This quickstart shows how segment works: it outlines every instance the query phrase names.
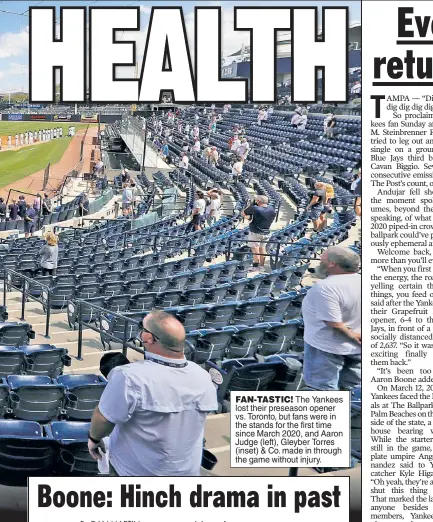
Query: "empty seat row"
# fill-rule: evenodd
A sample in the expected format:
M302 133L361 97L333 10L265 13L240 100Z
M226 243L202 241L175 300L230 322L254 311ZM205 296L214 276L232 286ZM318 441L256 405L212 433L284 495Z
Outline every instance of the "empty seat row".
M32 345L22 345L18 343L14 346L11 342L6 345L0 346L0 377L6 377L9 375L19 375L24 374L34 376L46 376L50 378L55 378L63 373L64 366L71 366L71 360L67 349L48 344Z
M220 329L233 325L241 325L252 326L262 322L282 322L286 320L298 318L301 311L302 301L308 289L304 288L299 292L290 292L283 294L277 299L271 299L267 297L252 298L248 301L230 301L215 305L201 304L190 306L178 306L163 308L165 312L175 316L183 325L187 333L202 329ZM123 313L121 317L101 312L99 316L92 319L99 321L101 334L101 341L104 347L110 349L121 347L124 342L137 341L139 330L139 324L150 310ZM88 302L82 304L87 307L86 313L90 314L92 304Z
M257 355L265 356L303 351L303 347L296 342L297 336L303 325L302 320L294 319L283 323L279 322L259 323L251 326L239 325L224 327L220 330L210 329L193 330L188 333L186 338L191 350L191 359L198 364L202 364L208 361L218 362L227 359L251 358Z
M0 416L30 421L45 422L57 419L83 420L87 421L91 419L94 410L98 404L106 383L105 378L87 373L86 375L63 375L53 378L46 375L10 375L0 380Z
M99 473L97 462L89 454L87 446L90 423L69 421L56 421L43 426L34 421L6 420L0 420L0 485L23 487L27 485L27 477L56 475L61 476L93 476Z

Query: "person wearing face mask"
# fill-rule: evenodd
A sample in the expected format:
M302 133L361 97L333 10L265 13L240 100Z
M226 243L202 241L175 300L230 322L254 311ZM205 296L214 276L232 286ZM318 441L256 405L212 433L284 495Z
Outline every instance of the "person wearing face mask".
M103 439L109 436L109 474L115 476L199 476L202 457L204 428L207 414L217 410L217 391L210 374L194 362L187 361L184 354L185 332L183 325L173 316L162 311L153 311L143 319L139 335L140 340L146 351L144 360L127 364L123 361L108 372L108 383L94 412L88 436L88 451L95 460L102 461L106 448Z
M361 291L360 258L356 253L347 248L335 246L327 249L322 255L316 274L323 279L314 284L305 297L302 304L302 313L304 324L304 380L307 388L313 390L351 390L361 385Z

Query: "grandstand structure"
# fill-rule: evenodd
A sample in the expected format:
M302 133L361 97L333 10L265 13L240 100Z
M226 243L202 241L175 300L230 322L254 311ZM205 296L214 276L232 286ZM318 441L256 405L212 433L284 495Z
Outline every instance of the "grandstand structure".
M5 238L0 244L0 269L4 272L2 320L0 324L0 484L0 506L11 501L25 507L25 494L12 487L24 485L26 475L66 475L89 476L98 474L97 466L87 453L86 444L90 418L107 381L99 374L99 361L105 350L122 350L131 361L143 359L143 347L137 339L139 322L152 309L163 309L183 322L187 335L185 354L206 369L217 369L223 376L217 390L219 409L206 421L206 445L220 461L210 473L216 475L252 474L287 475L287 469L231 469L229 455L230 390L296 390L302 387L303 324L301 314L301 302L314 280L311 271L329 245L349 246L360 253L359 223L354 212L350 181L361 161L361 123L359 117L337 116L335 140L323 136L323 114L310 115L304 131L291 127L289 112L276 110L266 125L256 125L258 109L214 109L220 115L215 133L209 133L209 116L197 107L180 107L177 120L198 124L200 136L209 135L209 144L220 152L218 167L213 167L201 156L192 156L186 173L176 168L187 137L160 111L143 126L143 120L127 116L107 132L124 136L125 125L133 128L137 147L124 140L139 167L135 177L145 193L131 220L114 212L120 202L121 182L115 167L101 204L92 208L82 226L77 226L74 202L52 222L44 223L44 230L55 227L60 236L57 276L41 276L38 259L42 236ZM266 272L251 273L252 257L248 242L248 224L239 213L256 194L265 194L278 212L267 247L268 260ZM196 189L221 188L223 195L221 220L201 230L193 231L188 222ZM306 207L314 181L325 181L334 187L333 209L322 232L313 233ZM360 475L360 393L355 392L352 404L352 470L300 469L301 474L330 473ZM234 128L243 126L251 148L240 179L231 178L232 160L227 144ZM163 130L170 129L172 138L168 143L172 163L168 166L146 132L157 135L160 120Z

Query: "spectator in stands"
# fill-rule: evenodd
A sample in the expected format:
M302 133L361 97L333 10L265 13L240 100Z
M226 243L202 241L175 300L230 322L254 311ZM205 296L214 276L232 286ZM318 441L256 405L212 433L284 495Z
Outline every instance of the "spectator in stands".
M124 168L121 173L121 179L122 185L126 183L129 183L131 178L130 177L129 170L126 168Z
M244 160L245 160L249 152L250 146L246 138L243 138L239 141L241 142L237 150L237 154Z
M182 143L182 149L186 154L189 150L189 143L188 139L184 139Z
M322 256L317 273L325 278L314 285L307 293L302 305L302 314L304 322L304 378L307 388L314 390L351 390L361 384L361 277L359 273L360 260L358 255L350 249L339 247L330 247Z
M25 213L26 215L27 204L24 196L22 195L20 195L18 199L18 219L24 219Z
M42 269L42 276L50 275L52 276L56 274L56 272L58 261L58 238L52 231L48 231L45 235L46 244L41 249L39 253L40 257L40 265Z
M34 233L36 228L36 223L38 215L37 211L33 207L28 204L27 204L26 208L26 212L24 216L24 227L25 237L28 238L29 236L33 236Z
M271 118L273 114L274 110L273 106L271 106L268 108L267 115L267 119L268 121L272 119Z
M48 196L49 195L45 193L44 196L44 198L42 202L42 213L44 216L47 215L51 214L52 210L52 205L51 201Z
M39 213L41 208L41 204L42 196L38 193L34 200L33 205L33 207L37 213L38 215Z
M104 169L104 165L102 161L103 160L98 160L100 161L97 161L94 167L94 171L97 176L102 175Z
M80 199L79 208L79 216L82 217L83 217L88 214L89 210L89 200L86 194L84 193L83 193Z
M249 228L249 245L253 253L253 271L264 270L266 258L266 243L262 242L269 240L270 228L276 216L276 212L274 208L268 205L268 197L264 195L258 195L248 208L241 212L243 217L251 217Z
M265 118L265 111L262 107L259 111L257 121L257 125L261 126L263 121Z
M133 200L134 202L138 201L142 201L144 194L144 192L140 184L135 183L135 181L131 181L131 184L130 184L133 195Z
M6 219L6 209L7 211L6 205L4 201L4 198L0 198L0 220L3 221Z
M326 199L326 192L325 183L317 182L309 204L307 205L306 210L313 222L313 229L316 233L319 229L321 221L321 215L324 210L324 206Z
M134 200L134 196L132 188L131 188L129 183L125 183L123 186L122 199L122 206L123 214L125 217L129 215L130 215L133 206Z
M161 152L163 159L165 160L169 154L169 148L167 142L164 142L162 147Z
M326 137L330 139L334 139L334 132L336 123L336 119L334 115L335 114L329 113L328 118L326 118L325 123L326 127L325 129Z
M357 216L361 216L361 205L362 187L361 168L360 166L357 176L353 181L351 185L351 189L353 193L355 196L354 209Z
M237 152L239 147L241 146L241 142L237 134L235 134L231 140L231 143L229 144L231 153L232 152Z
M308 120L307 111L306 109L303 109L302 112L299 122L297 126L297 129L302 131L306 129L307 124Z
M231 172L232 180L236 183L238 182L243 170L243 162L242 158L238 157L237 157L235 162L233 163Z
M186 153L184 151L181 155L181 159L179 165L179 167L181 174L185 175L186 171L188 170L189 164L189 159Z
M200 156L200 151L201 147L200 140L197 138L196 138L193 145L192 150L194 157L196 158Z
M9 206L9 219L14 221L18 219L18 215L19 209L17 202L14 198Z
M213 189L207 192L210 198L210 202L206 209L206 215L207 225L211 226L220 219L221 210L221 194L219 189Z
M301 124L302 118L302 109L301 107L297 107L294 112L291 122L292 127L297 128Z
M88 449L94 459L101 460L105 449L103 438L111 434L109 446L110 454L110 475L115 476L199 476L202 457L204 428L207 413L217 410L216 391L209 374L196 364L186 360L184 354L185 331L181 323L174 317L162 311L155 311L147 315L143 320L140 338L146 349L145 360L116 367L110 371L107 385L92 418L89 434Z
M219 160L219 154L217 149L216 146L212 146L211 148L209 160L209 164L213 167L216 168Z
M194 227L195 230L201 230L201 226L205 212L206 206L206 202L204 198L204 193L201 191L197 191L196 195L196 199L193 204L192 215L192 219L190 225ZM188 226L188 231L190 228Z
M323 183L326 196L325 202L324 204L324 208L321 213L320 217L320 221L318 229L319 231L323 230L326 226L326 215L332 212L332 201L335 196L334 187L329 183Z

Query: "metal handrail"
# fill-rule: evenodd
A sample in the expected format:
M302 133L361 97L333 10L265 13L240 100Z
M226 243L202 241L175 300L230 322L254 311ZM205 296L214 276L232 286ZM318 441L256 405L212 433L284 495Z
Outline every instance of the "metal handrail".
M104 335L111 340L122 343L122 352L126 357L128 348L132 349L137 352L144 355L146 351L138 347L133 343L128 341L126 338L129 324L140 326L139 322L119 313L108 310L84 300L78 300L70 303L78 307L78 313L77 317L78 325L78 335L77 356L77 360L83 360L82 348L83 342L83 326L91 330ZM120 338L108 333L101 328L96 326L97 322L91 323L83 321L82 308L83 304L84 304L93 311L99 312L99 317L104 314L125 321L125 325L123 334L123 338Z
M3 306L6 307L7 295L7 287L9 284L9 289L13 288L22 293L21 304L21 320L25 321L25 307L26 303L29 298L43 305L46 309L46 318L45 337L49 338L51 307L51 288L39 282L9 268L5 267L4 269L3 288ZM30 284L39 286L47 295L46 301L42 300L35 296L28 294L28 291ZM23 281L22 287L19 287L13 284L14 277Z

